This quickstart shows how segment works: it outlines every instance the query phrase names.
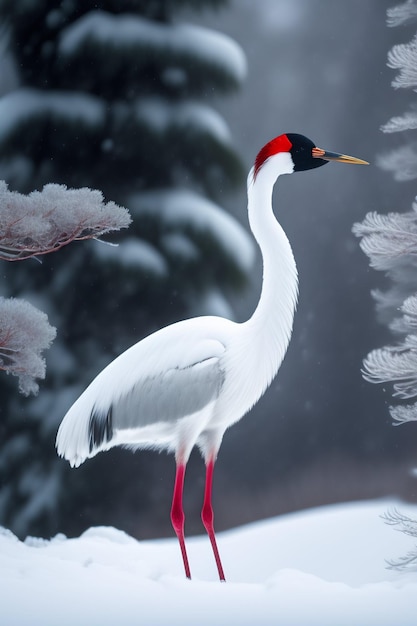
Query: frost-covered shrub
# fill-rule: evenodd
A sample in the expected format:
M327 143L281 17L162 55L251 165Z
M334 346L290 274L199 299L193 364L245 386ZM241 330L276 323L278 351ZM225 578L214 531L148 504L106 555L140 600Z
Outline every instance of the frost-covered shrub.
M25 395L38 392L38 385L35 378L44 379L46 367L42 352L49 347L56 335L56 329L49 324L46 314L40 311L26 301L12 298L8 299L0 297L0 369L18 377L20 391Z
M410 212L393 212L383 215L376 212L368 213L363 221L353 226L353 233L361 238L360 247L369 258L371 267L386 272L392 286L385 292L375 290L373 294L382 319L387 322L398 340L396 344L372 351L364 360L363 374L366 380L376 383L393 383L393 394L395 398L407 401L417 396L417 197ZM395 88L406 88L415 91L417 86L417 33L411 42L394 46L388 53L388 66L399 71L391 84ZM379 166L391 172L397 181L417 179L417 142L413 141L379 157ZM417 130L417 101L402 115L391 118L381 129L385 133ZM396 26L417 17L417 0L408 0L388 11L388 25ZM417 403L391 407L390 412L396 424L417 420Z
M112 202L104 203L102 192L88 188L70 189L63 185L51 184L45 185L42 191L34 191L28 195L9 191L5 181L0 181L0 259L11 261L19 260L54 252L73 241L95 238L112 231L127 227L131 221L128 211ZM45 361L41 355L43 350L49 347L56 334L56 329L49 325L47 316L24 300L0 298L0 369L19 377L19 389L25 395L39 392L35 378L45 379Z
M417 538L417 521L405 515L395 509L386 513L382 517L387 524L397 528L396 529L413 538ZM403 556L396 559L387 561L389 569L408 570L417 570L417 549L414 549Z
M0 260L19 260L56 251L73 241L96 238L106 233L128 227L131 221L128 211L112 202L104 203L102 192L88 188L68 189L65 185L49 184L45 185L42 191L34 191L27 195L8 190L7 185L4 181L0 181Z
M417 197L410 212L393 212L383 215L373 212L367 214L363 222L353 226L353 233L361 238L360 247L369 258L371 267L386 273L392 285L386 292L372 291L382 320L387 322L397 340L395 344L374 350L364 358L362 372L365 379L373 383L392 383L393 397L400 402L389 409L395 425L417 421ZM388 67L399 71L391 84L395 89L402 88L417 90L417 33L409 43L396 45L388 52ZM414 140L379 157L378 164L381 168L392 173L396 181L409 181L417 178L417 141ZM401 115L393 117L380 129L385 133L417 130L417 102L412 102L410 109ZM417 18L417 0L409 0L388 10L388 26L396 26ZM408 535L417 538L417 522L394 510L383 516L386 522ZM399 569L417 568L417 548L399 559L388 562L389 567Z

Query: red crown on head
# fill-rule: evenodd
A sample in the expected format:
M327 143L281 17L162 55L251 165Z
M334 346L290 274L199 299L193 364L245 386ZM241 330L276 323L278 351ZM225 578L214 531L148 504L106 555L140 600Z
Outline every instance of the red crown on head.
M254 177L255 179L260 169L266 161L270 157L282 152L288 152L292 149L292 144L285 133L273 139L269 142L261 149L256 157L254 167Z

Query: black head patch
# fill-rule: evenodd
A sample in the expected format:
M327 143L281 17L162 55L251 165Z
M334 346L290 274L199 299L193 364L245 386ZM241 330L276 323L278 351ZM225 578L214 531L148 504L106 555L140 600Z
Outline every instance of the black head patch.
M303 135L294 133L287 133L287 136L292 145L290 152L294 165L294 171L303 171L316 168L326 164L328 161L313 156L313 150L316 146L312 141Z

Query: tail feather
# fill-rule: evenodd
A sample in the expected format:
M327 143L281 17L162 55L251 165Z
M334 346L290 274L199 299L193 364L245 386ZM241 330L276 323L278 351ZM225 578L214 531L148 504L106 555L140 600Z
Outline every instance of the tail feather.
M100 410L93 406L93 408L87 408L77 401L70 409L65 416L58 430L56 441L56 446L58 455L68 460L72 467L77 467L83 463L86 459L94 456L101 450L106 449L113 436L112 412L111 408L106 411Z
M63 419L58 431L56 441L56 447L58 455L68 460L72 467L77 467L87 459L89 451L88 449L87 422L82 414L79 416L74 410L73 406Z

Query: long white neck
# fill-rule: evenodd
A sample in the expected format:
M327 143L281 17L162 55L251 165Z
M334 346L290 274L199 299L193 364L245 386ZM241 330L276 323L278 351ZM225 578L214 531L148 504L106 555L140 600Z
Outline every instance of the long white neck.
M263 262L263 282L261 296L255 312L245 324L249 329L258 353L258 367L264 368L264 379L267 386L277 372L285 355L290 340L298 293L298 279L296 265L290 244L284 231L274 216L272 208L272 191L277 178L280 174L293 172L293 163L289 153L280 153L268 159L254 178L252 169L248 178L248 211L250 226L262 252Z

